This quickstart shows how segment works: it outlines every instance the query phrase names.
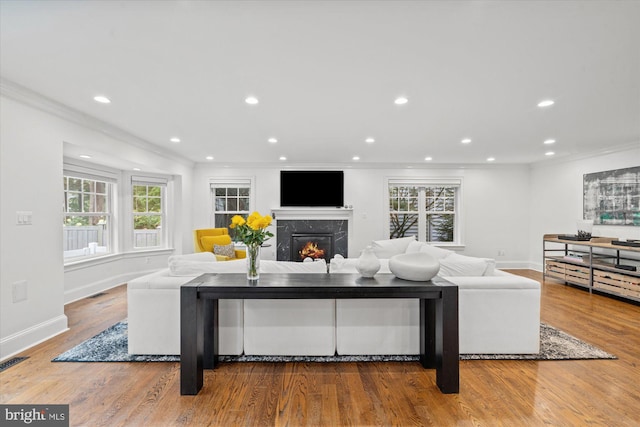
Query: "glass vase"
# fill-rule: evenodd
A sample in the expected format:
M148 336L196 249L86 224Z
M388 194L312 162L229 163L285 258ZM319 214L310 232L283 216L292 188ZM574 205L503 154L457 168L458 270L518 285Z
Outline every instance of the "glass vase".
M247 245L247 279L250 280L254 280L254 281L259 279L260 265L260 245L256 244Z

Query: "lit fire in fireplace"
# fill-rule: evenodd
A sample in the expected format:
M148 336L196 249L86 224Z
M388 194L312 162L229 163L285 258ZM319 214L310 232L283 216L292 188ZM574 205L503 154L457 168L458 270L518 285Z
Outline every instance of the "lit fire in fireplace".
M300 259L311 258L316 259L320 259L325 257L325 250L318 248L318 244L315 242L307 242L299 252Z

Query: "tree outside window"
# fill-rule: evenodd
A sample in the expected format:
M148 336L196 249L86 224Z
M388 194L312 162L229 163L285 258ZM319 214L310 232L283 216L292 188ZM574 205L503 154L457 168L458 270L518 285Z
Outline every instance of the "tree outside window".
M456 212L457 186L435 185L411 185L389 184L389 232L390 238L397 238L415 236L419 241L436 242L454 242Z

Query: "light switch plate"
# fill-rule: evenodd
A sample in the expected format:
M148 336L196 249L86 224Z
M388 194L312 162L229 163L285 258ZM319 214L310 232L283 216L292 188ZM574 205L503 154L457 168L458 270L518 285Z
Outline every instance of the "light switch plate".
M16 224L19 225L32 225L32 220L33 212L31 211L18 211L16 212L17 218Z

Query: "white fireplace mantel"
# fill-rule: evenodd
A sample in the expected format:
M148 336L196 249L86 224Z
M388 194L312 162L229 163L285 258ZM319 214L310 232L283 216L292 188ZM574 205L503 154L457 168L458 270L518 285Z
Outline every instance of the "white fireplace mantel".
M307 208L303 207L285 208L281 207L279 208L272 208L271 211L272 216L276 221L281 220L348 220L350 225L353 216L353 208L323 208L311 207Z

